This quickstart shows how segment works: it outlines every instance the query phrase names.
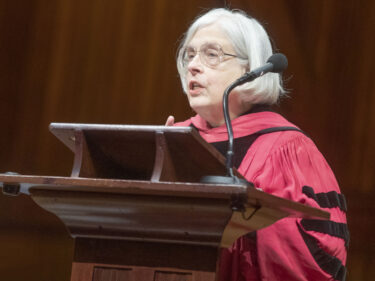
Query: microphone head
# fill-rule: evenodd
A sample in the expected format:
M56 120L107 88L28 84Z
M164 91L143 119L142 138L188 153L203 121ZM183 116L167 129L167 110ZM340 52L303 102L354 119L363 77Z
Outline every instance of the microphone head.
M288 65L288 61L285 55L284 55L280 53L275 53L277 54L273 54L267 61L267 63L271 63L273 66L273 68L271 72L276 73L280 73L284 71L287 67Z

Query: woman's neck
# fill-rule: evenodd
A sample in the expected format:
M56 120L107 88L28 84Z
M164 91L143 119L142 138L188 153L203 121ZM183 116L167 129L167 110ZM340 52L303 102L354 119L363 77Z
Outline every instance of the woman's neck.
M221 110L204 110L201 112L196 112L213 128L221 126L225 124L225 120L222 108L219 109ZM229 112L230 120L232 120L238 117L251 110L251 105L249 106L250 105L241 107L241 110L239 110L238 111L239 107L236 107L237 110L232 110L231 111L231 107L229 107Z

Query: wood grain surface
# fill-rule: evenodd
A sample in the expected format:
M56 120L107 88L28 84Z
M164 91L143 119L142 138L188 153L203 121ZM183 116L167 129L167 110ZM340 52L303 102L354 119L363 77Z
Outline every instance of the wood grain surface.
M284 76L289 96L282 101L279 109L287 118L311 135L333 169L348 200L348 219L352 237L348 255L349 281L371 280L375 273L375 242L374 237L375 225L372 215L375 211L375 144L375 78L374 58L375 42L375 2L358 0L333 1L317 0L294 1L230 0L192 0L188 1L160 0L141 1L131 0L114 1L94 0L0 0L0 172L13 171L23 174L35 174L69 176L73 162L73 154L48 131L48 124L53 122L101 123L108 124L164 124L168 115L173 114L179 121L193 115L182 92L175 64L175 57L181 35L198 13L210 8L226 6L243 9L258 19L265 25L278 51L285 53L289 60L289 67ZM7 197L0 195L0 274L2 280L69 280L71 265L73 242L67 235L63 226L55 217L41 210L27 196Z

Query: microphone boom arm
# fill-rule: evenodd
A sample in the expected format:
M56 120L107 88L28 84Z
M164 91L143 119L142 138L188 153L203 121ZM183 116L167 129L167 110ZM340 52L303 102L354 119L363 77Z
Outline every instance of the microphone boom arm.
M269 72L280 73L285 70L288 64L287 59L284 55L279 53L273 55L268 59L266 64L261 67L257 68L250 72L246 73L228 86L224 92L223 97L223 111L225 123L227 128L228 136L228 144L226 158L226 168L227 176L206 176L202 177L201 182L208 183L225 183L229 184L234 183L248 183L246 180L240 179L234 175L233 171L234 161L234 143L233 130L229 113L228 103L229 95L234 88L245 83L250 82L263 75Z
M228 136L228 145L226 159L226 166L227 176L234 178L235 177L233 173L233 164L234 158L233 160L234 152L234 143L233 130L230 117L229 114L229 108L228 103L229 95L234 88L238 86L247 82L250 82L254 80L259 76L255 75L252 75L252 72L248 72L249 75L245 75L241 77L228 86L223 95L223 110L225 122L227 128Z

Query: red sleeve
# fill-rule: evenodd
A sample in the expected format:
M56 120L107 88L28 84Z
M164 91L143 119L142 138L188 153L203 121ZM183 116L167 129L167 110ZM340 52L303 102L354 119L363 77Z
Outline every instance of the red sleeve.
M342 273L337 273L332 265L333 259L338 264L346 265L346 249L344 239L316 231L305 229L300 219L290 218L285 218L268 227L256 232L256 248L244 247L247 236L243 237L237 240L231 249L224 255L227 259L231 255L238 260L233 264L227 263L227 267L232 271L237 269L242 277L233 280L255 280L249 275L250 269L256 262L258 269L258 280L334 280ZM315 207L320 208L319 203L315 199L303 192L304 187L308 187L316 194L326 194L330 192L340 193L337 182L329 166L312 141L301 133L295 132L281 132L262 136L252 145L239 167L239 171L250 181L268 193ZM346 216L344 211L337 207L323 208L331 213L331 219L332 223L346 224ZM322 260L327 258L332 256L331 260ZM322 252L325 256L321 257Z

